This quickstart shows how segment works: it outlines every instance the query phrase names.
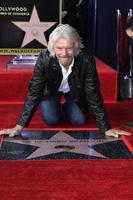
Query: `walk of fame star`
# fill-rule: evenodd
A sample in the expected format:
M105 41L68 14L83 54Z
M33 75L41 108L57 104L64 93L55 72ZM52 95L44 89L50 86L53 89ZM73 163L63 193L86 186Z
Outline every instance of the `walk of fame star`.
M44 32L45 32L49 29L58 22L40 22L40 21L35 5L31 14L30 21L27 22L23 21L24 22L16 21L12 21L13 25L14 24L24 31L25 31L25 35L21 46L22 47L26 46L27 44L34 40L36 40L46 47L47 47L47 43L46 38L44 34Z
M5 142L12 143L34 147L35 148L34 151L24 158L27 159L34 159L49 155L54 154L62 153L65 152L77 154L82 155L94 156L98 158L103 158L103 159L107 158L105 155L99 152L92 147L98 144L106 144L114 141L118 141L120 139L103 139L93 140L85 139L77 139L71 136L63 131L59 131L49 139L41 140L40 139L38 140L33 139L29 140L23 140L19 139L19 140L14 138L12 139L8 139L8 138L4 140Z

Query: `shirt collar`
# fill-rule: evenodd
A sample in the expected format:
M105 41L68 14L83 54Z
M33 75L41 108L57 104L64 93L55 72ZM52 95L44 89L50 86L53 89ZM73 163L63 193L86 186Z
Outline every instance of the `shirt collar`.
M73 58L71 63L68 67L68 68L72 68L74 64L74 58ZM64 69L65 68L59 61L59 65L62 66L60 67Z

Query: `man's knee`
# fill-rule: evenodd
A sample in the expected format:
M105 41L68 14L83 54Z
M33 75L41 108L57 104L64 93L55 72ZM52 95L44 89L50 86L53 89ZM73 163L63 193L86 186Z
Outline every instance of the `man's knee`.
M60 118L51 116L52 117L46 117L42 116L43 121L48 125L55 125L59 124L60 120Z
M76 117L75 118L71 118L70 120L72 124L79 125L84 125L86 122L86 118L84 117L80 118Z

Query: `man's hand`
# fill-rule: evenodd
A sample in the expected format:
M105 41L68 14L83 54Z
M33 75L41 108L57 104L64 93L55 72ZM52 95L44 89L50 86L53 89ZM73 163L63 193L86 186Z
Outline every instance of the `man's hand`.
M13 128L0 130L0 135L9 135L9 137L13 137L19 134L20 134L20 133L23 129L23 127L18 125Z
M65 11L62 11L61 16L63 18L67 15L67 11L63 10Z
M113 137L117 138L121 135L124 135L128 136L132 135L132 134L128 132L123 130L114 129L110 129L104 133L106 134L104 135Z

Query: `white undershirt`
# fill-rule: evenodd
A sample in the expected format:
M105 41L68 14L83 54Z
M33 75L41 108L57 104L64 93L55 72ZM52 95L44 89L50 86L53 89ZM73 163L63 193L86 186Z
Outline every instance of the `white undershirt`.
M74 58L71 63L68 67L68 69L64 69L66 68L60 63L59 63L61 67L62 71L63 78L59 88L58 87L58 91L65 93L69 92L70 90L70 88L68 82L68 77L72 71L72 68L74 64Z

